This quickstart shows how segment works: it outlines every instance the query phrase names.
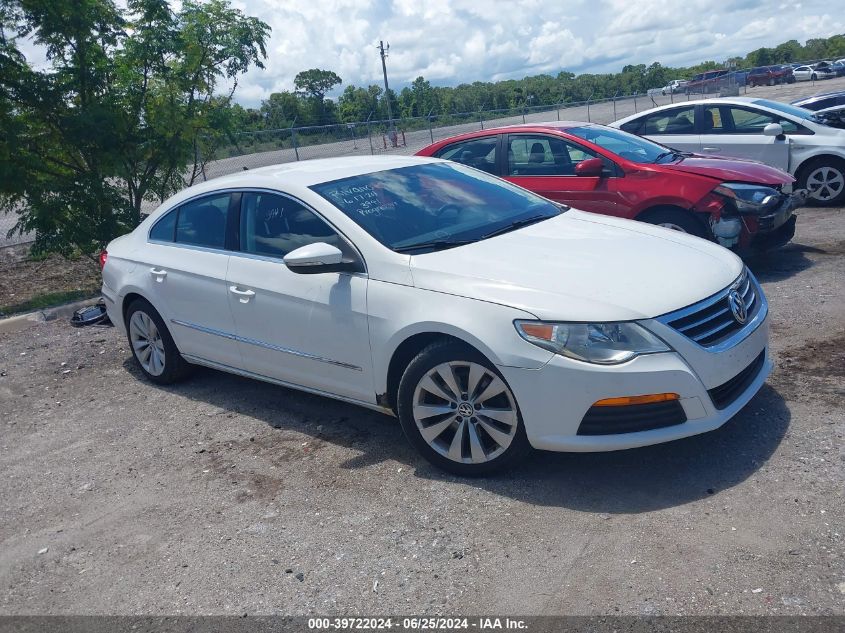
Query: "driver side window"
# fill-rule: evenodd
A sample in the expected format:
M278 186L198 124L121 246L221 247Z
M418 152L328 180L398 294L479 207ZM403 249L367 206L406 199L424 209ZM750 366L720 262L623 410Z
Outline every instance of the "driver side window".
M537 135L510 135L508 139L508 149L507 176L575 176L575 166L581 161L597 157L595 153L561 138Z
M243 195L240 228L240 243L242 252L272 257L282 258L292 251L300 247L315 243L322 242L330 244L345 252L349 249L345 242L324 220L296 201L278 194L249 192Z

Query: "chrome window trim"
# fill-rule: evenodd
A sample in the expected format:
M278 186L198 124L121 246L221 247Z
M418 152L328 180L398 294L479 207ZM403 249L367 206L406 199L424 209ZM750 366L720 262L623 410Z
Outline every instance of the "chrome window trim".
M235 254L235 251L231 251L224 249L220 249L189 244L184 243L170 242L158 240L147 240L149 241L146 243L161 246L174 247L186 250L191 250L228 256Z
M721 353L734 347L743 341L761 325L768 315L768 303L757 280L748 268L744 268L742 273L729 285L724 289L715 294L696 303L673 312L656 317L655 320L665 325L700 349L712 353ZM713 346L704 346L687 336L681 331L668 324L672 322L701 311L726 298L729 293L738 285L746 274L750 282L751 290L760 302L760 306L752 318L747 322L729 338Z
M347 363L280 346L255 339L240 336L235 334L176 319L170 319L173 324L179 325L205 333L214 335L239 342L249 344L299 357L317 361L352 370L362 372L364 368Z
M316 395L330 398L357 405L395 417L395 413L390 409L377 404L308 387L284 381L246 370L192 355L183 354L184 358L190 362L234 374L259 380L284 387L298 390Z
M233 188L219 189L212 192L205 192L184 200L170 207L159 215L147 232L147 243L158 245L241 257L258 260L284 263L284 258L256 254L238 250L219 249L177 242L151 239L150 234L156 224L165 216L172 211L185 204L202 198L225 193L232 195L239 193L268 193L285 197L301 205L329 225L350 247L358 256L364 268L363 273L339 273L343 274L368 274L368 269L366 260L360 250L351 239L332 222L312 206L298 198L289 194L275 189L254 187Z
M147 242L159 244L170 245L191 246L173 241L152 240L150 236L152 230L165 216L179 207L191 202L207 197L224 194L234 195L242 190L238 188L224 188L211 191L207 191L185 199L171 206L159 214L159 215L152 223L147 232ZM209 248L210 250L229 252L224 249L213 249Z

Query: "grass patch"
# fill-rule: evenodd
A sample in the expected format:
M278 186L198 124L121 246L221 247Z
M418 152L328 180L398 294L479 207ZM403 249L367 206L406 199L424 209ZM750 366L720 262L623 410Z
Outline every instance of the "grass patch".
M22 313L34 311L75 301L96 297L98 292L90 289L88 290L75 290L55 292L50 292L37 295L21 303L5 306L0 306L0 315L9 316L18 313Z

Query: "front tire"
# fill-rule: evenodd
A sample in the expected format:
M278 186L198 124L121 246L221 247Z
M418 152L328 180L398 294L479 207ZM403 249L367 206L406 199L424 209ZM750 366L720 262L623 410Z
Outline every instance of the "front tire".
M148 380L160 384L171 384L182 380L190 373L191 367L181 356L162 318L149 302L143 299L135 299L127 308L125 319L128 341L135 361Z
M808 199L812 204L820 206L838 206L845 203L845 160L834 158L821 158L810 161L806 166L802 167L799 179L799 186L809 191L810 195Z
M410 442L429 462L442 469L461 476L484 475L512 465L527 454L530 448L515 397L499 371L480 353L457 341L445 340L428 345L410 362L400 382L397 399L397 411L402 428Z
M708 237L705 227L702 221L691 213L681 208L657 208L646 211L636 218L637 220L707 239Z

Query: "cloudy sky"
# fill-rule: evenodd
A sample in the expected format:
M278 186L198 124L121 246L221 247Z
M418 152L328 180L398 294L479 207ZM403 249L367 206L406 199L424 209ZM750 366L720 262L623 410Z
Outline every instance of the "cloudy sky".
M380 39L390 43L388 70L391 87L398 90L421 74L435 85L517 78L538 73L619 71L625 65L658 61L665 65L687 65L709 59L718 61L764 46L772 46L789 39L805 40L845 32L845 12L836 10L843 0L804 0L800 3L774 0L231 0L234 6L267 22L272 28L265 70L255 69L242 77L236 99L245 105L256 105L272 92L293 89L293 79L299 71L315 67L335 71L344 81L333 97L349 84L364 85L382 82L380 59L376 47Z
M380 39L390 43L388 70L391 86L398 89L420 75L437 85L516 78L538 73L619 71L626 64L660 62L665 65L686 65L707 59L722 60L730 56L794 38L802 42L809 38L845 33L845 12L834 10L841 0L806 0L799 2L752 0L445 0L235 0L235 6L266 21L273 28L265 71L253 70L241 80L238 101L252 106L273 91L293 88L293 78L300 70L316 67L333 70L343 78L343 85L381 83L381 68L376 46Z

